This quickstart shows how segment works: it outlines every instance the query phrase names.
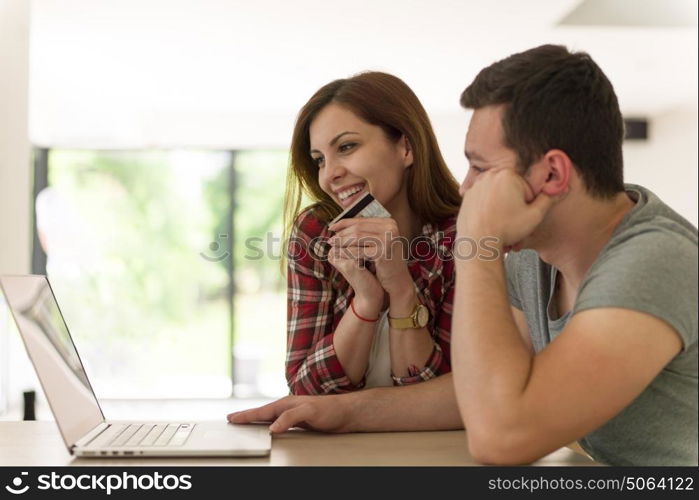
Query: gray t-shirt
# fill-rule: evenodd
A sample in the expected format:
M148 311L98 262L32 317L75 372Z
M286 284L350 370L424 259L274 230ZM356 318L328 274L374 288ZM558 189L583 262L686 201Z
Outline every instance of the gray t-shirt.
M697 229L671 209L649 190L635 185L626 185L627 194L637 203L620 223L581 283L573 309L559 319L555 315L555 309L551 303L557 270L540 259L534 250L509 253L506 262L508 289L511 304L524 312L534 348L537 353L558 336L572 315L588 309L609 307L633 309L658 317L674 328L681 338L683 345L681 352L670 361L646 389L627 407L601 427L582 438L579 443L595 460L612 465L697 465L697 402L698 272Z

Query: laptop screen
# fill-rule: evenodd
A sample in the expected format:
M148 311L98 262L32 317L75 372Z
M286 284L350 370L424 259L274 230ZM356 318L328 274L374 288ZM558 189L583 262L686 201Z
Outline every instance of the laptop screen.
M1 276L0 281L17 326L36 371L57 423L68 448L104 420L102 413L49 283L45 276Z

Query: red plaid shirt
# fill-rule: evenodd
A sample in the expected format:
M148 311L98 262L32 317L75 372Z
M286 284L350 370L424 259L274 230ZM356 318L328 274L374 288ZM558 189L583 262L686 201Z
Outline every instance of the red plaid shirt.
M288 246L288 278L286 379L292 394L315 394L342 393L361 389L364 385L364 379L355 385L350 381L336 355L333 342L334 332L354 296L354 291L344 277L327 262L327 240L332 234L311 209L303 212L296 220ZM433 338L433 350L426 364L414 375L394 379L394 385L405 385L427 380L451 371L450 360L450 335L455 281L454 264L451 251L456 231L456 217L451 217L434 224L423 225L422 235L413 247L412 256L425 256L408 262L418 298L430 311L430 320L427 327Z

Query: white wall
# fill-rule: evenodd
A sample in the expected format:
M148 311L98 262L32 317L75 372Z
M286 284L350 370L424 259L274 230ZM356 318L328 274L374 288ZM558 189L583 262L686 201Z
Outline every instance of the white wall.
M30 270L31 220L31 192L30 145L28 133L29 43L29 3L25 0L0 0L0 273L26 273ZM28 361L18 335L10 332L11 321L2 296L0 294L0 414L8 405L16 406L21 404L21 392L28 387L38 387L34 374L28 367Z
M689 106L685 108L675 109L650 117L649 130L649 139L645 141L627 141L624 147L625 181L646 186L652 190L674 209L696 226L698 222L698 208L697 193L698 177L697 173L698 167L697 139L698 135L697 114L697 107Z
M430 118L437 137L442 154L448 166L456 178L458 182L461 182L466 174L468 166L464 153L464 144L465 136L472 113L471 111L459 108L455 112L450 114L440 113L431 113ZM458 103L458 94L456 100Z
M25 0L0 0L0 268L0 273L7 272L21 273L28 272L30 267L31 224L30 213L31 202L30 147L28 128L29 54L29 3Z

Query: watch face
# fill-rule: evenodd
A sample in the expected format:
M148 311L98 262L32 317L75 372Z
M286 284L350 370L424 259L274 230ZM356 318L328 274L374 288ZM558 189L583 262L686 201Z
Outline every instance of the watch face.
M427 307L423 305L418 306L417 316L417 320L419 327L423 327L427 325L429 318L429 311Z

